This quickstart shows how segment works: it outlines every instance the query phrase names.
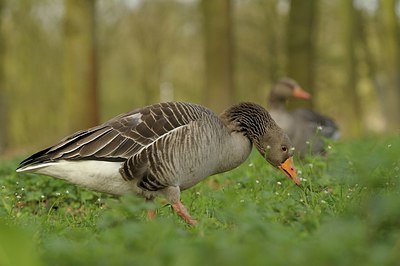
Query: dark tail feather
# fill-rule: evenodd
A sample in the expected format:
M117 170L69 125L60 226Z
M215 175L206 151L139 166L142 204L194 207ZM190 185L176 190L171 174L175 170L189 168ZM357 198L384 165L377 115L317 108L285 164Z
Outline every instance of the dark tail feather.
M52 148L50 147L49 147L34 154L22 161L19 165L17 169L17 170L32 164L39 163L40 163L47 160L45 159L48 159L48 155L46 153Z

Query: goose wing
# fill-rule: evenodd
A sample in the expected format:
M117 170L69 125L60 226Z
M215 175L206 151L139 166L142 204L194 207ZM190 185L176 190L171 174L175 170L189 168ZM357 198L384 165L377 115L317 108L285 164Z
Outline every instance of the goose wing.
M208 109L196 104L177 102L155 104L120 115L98 126L85 130L80 131L62 140L57 144L41 151L22 161L18 169L37 164L60 160L95 160L123 162L140 151L145 147L151 144L159 138L171 131L201 118L204 113L213 113Z
M317 127L321 126L322 128L321 134L325 137L330 138L334 138L335 135L339 134L339 128L333 119L330 118L314 111L309 109L298 109L293 112L293 116L296 122L297 121L304 121L306 122L308 126L312 127L312 134L314 134L316 130Z

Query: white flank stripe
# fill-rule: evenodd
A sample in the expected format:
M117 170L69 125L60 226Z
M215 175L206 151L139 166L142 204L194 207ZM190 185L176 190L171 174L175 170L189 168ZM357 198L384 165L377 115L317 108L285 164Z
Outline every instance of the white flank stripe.
M129 193L134 191L135 182L128 182L123 179L119 172L122 163L118 162L97 161L93 160L81 161L71 161L61 160L56 162L52 162L29 166L18 169L17 172L29 172L42 174L62 179L77 185L83 186L92 190L118 195Z

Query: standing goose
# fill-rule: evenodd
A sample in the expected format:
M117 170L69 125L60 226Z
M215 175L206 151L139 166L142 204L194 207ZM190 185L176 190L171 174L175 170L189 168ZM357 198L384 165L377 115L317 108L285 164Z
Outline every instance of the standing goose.
M179 102L169 102L156 104L122 114L98 126L78 132L62 140L57 144L34 154L20 163L17 172L29 172L48 175L97 191L118 195L133 193L150 200L159 195L165 197L177 213L189 224L196 224L196 220L191 217L180 200L180 192L193 186L208 176L230 170L244 162L249 155L253 144L269 163L283 172L298 185L300 184L292 161L292 145L287 135L277 125L263 107L253 103L241 103L231 107L218 116L205 107L195 104Z
M307 100L311 98L310 94L302 89L297 82L289 78L283 78L273 87L270 93L269 100L270 113L272 117L276 122L288 135L294 144L296 150L303 157L307 154L323 154L325 150L324 147L324 138L331 139L337 139L340 135L338 127L332 119L314 111L309 109L299 108L291 112L286 109L286 103L289 97L293 97Z

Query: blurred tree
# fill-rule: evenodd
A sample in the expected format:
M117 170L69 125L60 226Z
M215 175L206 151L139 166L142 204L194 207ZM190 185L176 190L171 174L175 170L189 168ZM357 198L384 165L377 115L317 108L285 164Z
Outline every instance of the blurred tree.
M20 0L18 1L4 1L4 8L2 20L3 24L4 44L7 48L4 57L5 62L4 66L5 82L7 94L8 129L7 144L10 149L18 148L37 147L53 142L65 133L61 127L65 120L60 116L64 102L62 95L62 61L60 57L62 53L62 35L60 31L62 23L62 12L57 13L51 11L62 10L62 1L41 0L40 2L28 0Z
M153 16L148 16L148 9L159 10L152 2L143 2L142 6L138 9L134 19L135 24L132 28L135 33L137 43L140 51L138 55L140 64L141 67L137 69L139 75L140 89L143 90L144 100L144 104L149 105L160 101L160 92L161 74L163 67L164 59L163 61L162 46L163 44L161 31L158 31L160 21L160 15L156 21ZM163 14L161 18L166 18ZM153 32L155 34L149 34L149 32Z
M134 36L134 43L136 46L131 48L131 52L135 61L137 67L132 71L137 75L138 85L143 94L143 104L152 104L160 101L160 96L161 84L169 80L168 73L168 69L174 55L175 49L180 45L175 42L177 28L174 24L174 15L176 15L173 10L178 8L177 4L172 1L140 1L138 6L131 14L130 20L132 36ZM157 16L157 20L153 19Z
M344 81L343 85L344 91L344 95L350 100L344 103L348 105L346 108L348 111L349 119L347 120L348 126L347 124L348 131L351 135L356 136L360 135L361 131L362 112L361 107L360 98L357 91L357 84L358 76L357 69L356 46L356 40L360 37L356 28L356 22L357 14L352 1L346 0L342 0L342 13L341 11L342 18L343 42L344 51L343 58L343 67Z
M262 1L263 5L263 9L265 16L265 21L263 21L265 29L265 33L267 37L268 41L267 46L268 55L269 61L268 59L267 75L271 83L274 83L282 77L279 71L279 67L280 58L278 44L279 46L279 37L280 32L279 21L280 19L277 10L277 1L268 1L266 2ZM271 25L277 25L277 27L271 27Z
M64 78L65 100L67 127L69 131L75 131L84 128L96 125L99 121L98 109L98 94L96 46L95 27L95 0L65 0L65 21L64 28L65 38L64 61Z
M0 154L7 148L7 144L8 128L9 130L8 124L8 120L7 99L7 95L5 87L5 77L4 70L5 58L4 60L5 41L3 36L3 32L2 21L3 17L0 17ZM4 1L0 0L0 14L3 14Z
M400 127L400 46L400 31L399 20L396 14L396 6L399 1L393 0L381 0L379 9L379 31L380 35L378 39L380 44L379 63L379 69L382 73L379 73L380 82L382 83L382 91L380 91L380 96L381 104L387 120L387 128L392 131L398 131Z
M316 47L316 41L318 9L318 4L319 0L312 0L302 1L292 0L290 3L290 8L287 32L286 36L287 48L287 58L286 67L288 76L298 81L301 86L314 95L315 75L316 77L315 69L316 59L315 61ZM313 100L302 102L312 108L313 105Z
M101 61L100 73L102 117L111 117L120 112L126 111L132 108L161 101L174 100L199 102L204 94L203 75L199 74L203 68L202 42L200 13L197 3L190 1L174 1L138 0L133 7L126 0L117 4L113 1L100 1L98 7L98 22L99 50Z
M265 104L268 93L273 84L283 76L283 61L285 54L285 49L283 43L283 37L285 33L282 29L286 16L279 12L277 1L253 0L255 1L235 1L235 19L234 23L235 37L235 67L235 93L236 99L251 101L258 101Z
M205 43L205 86L205 104L216 112L220 112L229 106L234 102L235 94L234 96L233 63L232 9L232 4L230 0L222 0L216 1L202 0L201 4L203 16L203 28Z

